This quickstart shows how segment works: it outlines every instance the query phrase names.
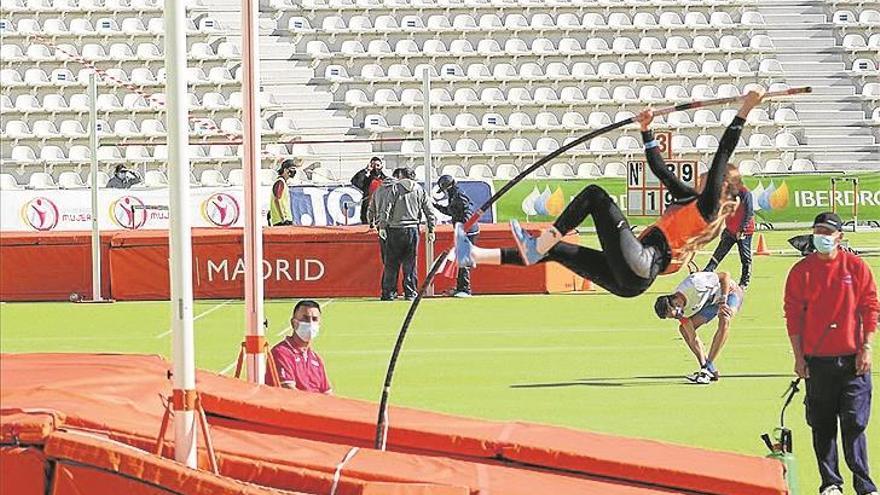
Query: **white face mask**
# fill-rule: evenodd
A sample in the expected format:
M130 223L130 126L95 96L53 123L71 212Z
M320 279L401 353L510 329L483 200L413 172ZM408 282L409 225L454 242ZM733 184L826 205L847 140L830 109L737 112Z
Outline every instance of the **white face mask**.
M829 254L835 249L836 245L836 235L829 235L813 234L813 244L817 251L822 254Z
M315 322L306 322L295 320L295 333L299 338L305 342L310 342L317 337L320 327L319 323Z

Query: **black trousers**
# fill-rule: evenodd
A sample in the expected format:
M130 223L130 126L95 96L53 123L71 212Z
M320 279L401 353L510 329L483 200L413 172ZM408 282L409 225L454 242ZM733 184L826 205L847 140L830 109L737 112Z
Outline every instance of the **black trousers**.
M739 285L744 288L750 283L752 260L751 246L752 234L743 235L742 239L738 239L726 229L721 234L720 241L713 254L709 262L702 271L714 271L729 252L733 245L737 245L741 264L741 272Z
M369 195L365 193L362 199L360 204L360 208L359 219L362 224L367 224L368 220L367 216L369 207L370 199Z
M542 262L555 261L577 274L588 279L616 295L623 297L634 297L644 292L651 284L659 271L654 265L658 253L656 247L643 245L633 232L621 210L604 189L595 185L589 185L575 197L553 225L562 233L567 233L579 225L589 216L593 218L602 247L601 251L569 243L561 242L552 248ZM524 264L517 249L502 249L502 264ZM636 274L629 262L639 265L635 268L649 276L645 277Z
M418 282L416 272L416 263L419 240L418 227L407 227L403 228L386 228L387 236L385 243L384 267L382 279L382 299L393 298L397 292L399 271L403 268L403 286L404 296L408 298L415 298L418 292Z
M839 472L837 439L839 422L845 459L853 477L853 488L856 494L863 495L878 490L869 476L866 431L870 415L872 388L870 372L860 376L855 374L855 355L829 358L807 358L810 376L806 381L806 417L813 434L813 445L821 478L820 492L830 485L843 486L843 480Z
M456 288L456 292L462 292L470 294L471 292L470 269L462 267L459 267L458 272ZM479 232L467 235L469 241L474 245L475 245L479 237Z
M588 185L572 200L553 225L563 235L578 227L589 215L593 219L601 246L601 251L562 242L552 248L543 261L556 261L614 294L623 297L634 297L644 293L668 264L666 243L650 235L640 241L633 233L621 210L605 190L595 185ZM737 116L723 135L704 184L703 191L699 193L676 177L666 166L656 146L645 151L651 169L679 204L696 201L698 210L708 223L716 219L727 173L727 164L742 131L744 120ZM505 249L502 253L502 264L524 264L516 250ZM653 135L646 132L646 139Z

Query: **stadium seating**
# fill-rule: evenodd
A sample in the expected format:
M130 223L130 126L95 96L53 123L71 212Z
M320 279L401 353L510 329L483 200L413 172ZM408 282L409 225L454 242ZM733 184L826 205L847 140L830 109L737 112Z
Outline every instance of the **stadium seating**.
M773 86L785 80L788 68L768 30L772 17L764 18L749 1L654 2L646 9L642 0L611 2L503 0L400 0L316 1L272 0L263 7L277 22L277 35L267 37L285 50L264 52L264 71L280 67L308 67L315 75L294 88L289 79L271 79L260 96L266 144L275 136L296 136L326 124L302 124L295 109L316 107L318 98L288 98L288 94L315 94L330 99L323 116L342 109L353 120L344 133L422 137L422 72L436 74L431 96L432 149L440 167L459 165L462 176L508 173L507 164L516 167L585 133L630 115L646 104L661 106L690 100L743 94L756 79ZM0 13L2 36L0 76L4 173L16 166L19 180L54 163L59 184L66 165L88 163L81 147L87 145L87 82L92 70L78 62L81 56L107 71L99 80L100 136L116 140L160 140L165 133L162 6L152 0L79 3L59 0L8 1ZM188 3L188 71L193 137L222 136L241 133L240 47L222 23L233 15L225 6L207 0ZM880 87L876 86L879 10L865 2L834 2L827 7L848 75L866 106L866 124L877 126ZM795 160L811 157L812 119L789 101L766 106L750 115L738 156L762 164L779 158L793 170ZM656 119L655 128L674 131L676 154L704 160L736 110L715 107ZM595 176L640 153L639 136L630 127L622 133L579 146L564 156L565 167L547 168L547 176ZM238 178L201 174L237 162L231 147L194 148L193 163L203 184L237 183ZM158 145L100 150L101 163L164 164L168 153ZM420 142L404 142L398 151L384 152L401 163L418 164L423 153ZM267 157L292 152L286 147L266 147Z

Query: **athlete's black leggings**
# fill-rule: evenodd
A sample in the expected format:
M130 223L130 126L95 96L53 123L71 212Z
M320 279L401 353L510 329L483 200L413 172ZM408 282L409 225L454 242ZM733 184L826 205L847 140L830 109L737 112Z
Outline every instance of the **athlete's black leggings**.
M667 242L659 231L639 240L632 231L622 211L603 188L590 184L576 196L555 222L554 227L563 235L576 228L589 216L593 217L602 251L562 242L553 247L542 261L556 261L581 276L590 280L614 294L623 297L635 297L649 288L658 274L664 270L670 261ZM724 133L707 176L703 191L699 193L676 177L667 167L657 147L646 149L646 155L650 168L678 203L697 201L697 208L708 223L717 217L729 159L737 144L745 121L737 116ZM503 249L502 264L522 265L523 261L516 249ZM651 131L642 134L646 144L654 139Z

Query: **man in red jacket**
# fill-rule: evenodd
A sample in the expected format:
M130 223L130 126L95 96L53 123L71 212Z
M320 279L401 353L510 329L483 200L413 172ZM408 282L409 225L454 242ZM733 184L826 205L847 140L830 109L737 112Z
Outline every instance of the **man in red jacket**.
M750 283L752 261L751 242L755 227L753 199L751 193L744 185L740 183L739 199L740 203L736 211L726 219L726 227L720 237L720 241L704 271L713 273L735 243L737 245L741 263L741 273L739 285L744 291Z
M877 488L869 476L866 433L871 405L871 347L880 308L875 282L867 264L856 255L839 249L842 222L835 213L821 213L813 222L813 241L816 251L797 262L788 274L784 296L784 309L788 332L795 358L795 371L800 378L806 379L806 416L813 433L813 445L822 482L820 492L824 495L842 495L843 480L838 470L837 427L839 420L846 463L852 472L855 493L859 495L877 495Z

